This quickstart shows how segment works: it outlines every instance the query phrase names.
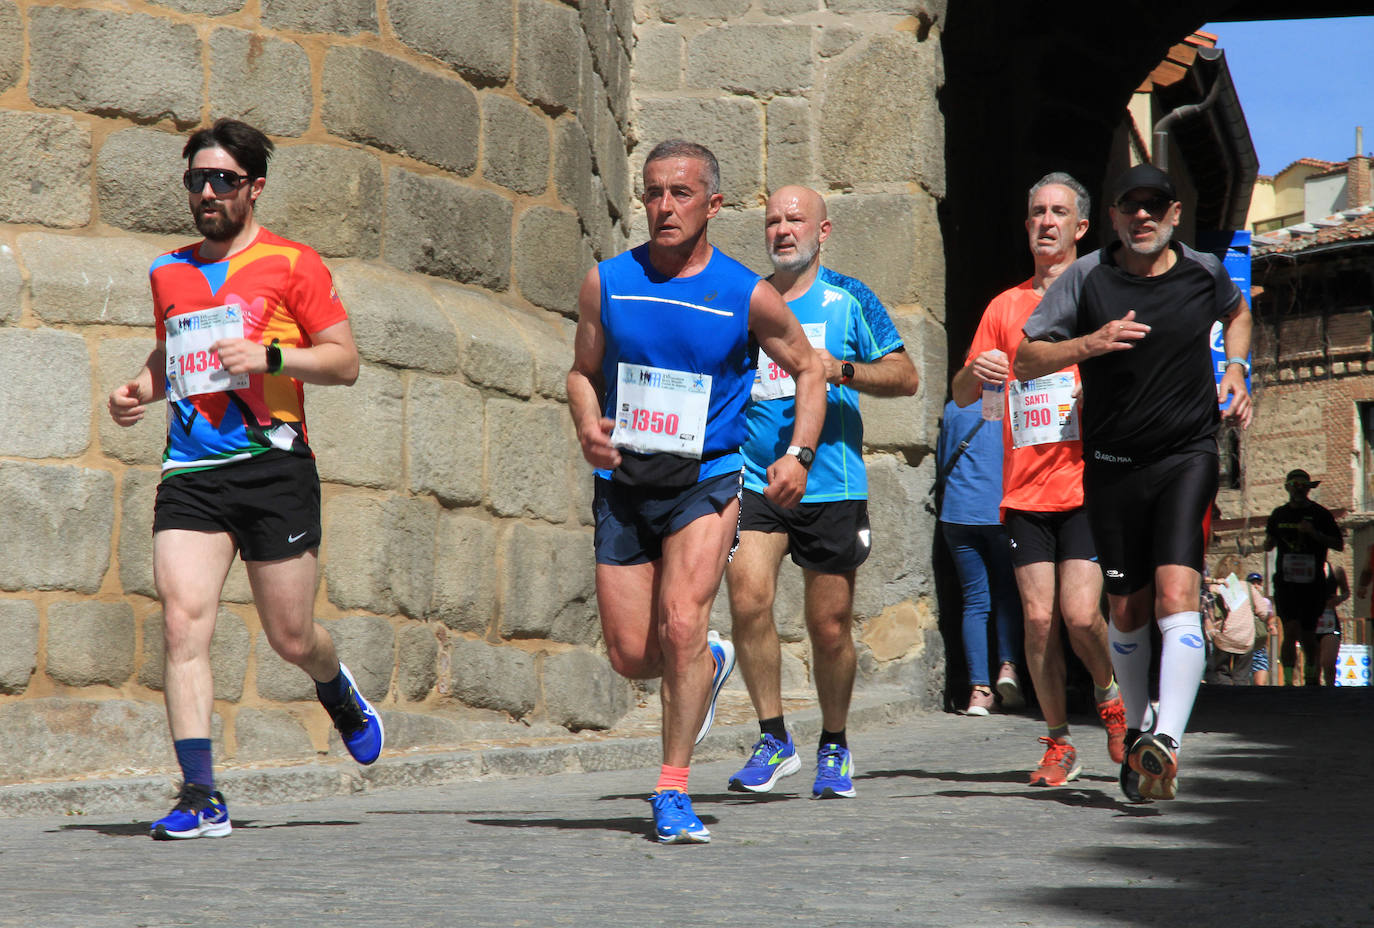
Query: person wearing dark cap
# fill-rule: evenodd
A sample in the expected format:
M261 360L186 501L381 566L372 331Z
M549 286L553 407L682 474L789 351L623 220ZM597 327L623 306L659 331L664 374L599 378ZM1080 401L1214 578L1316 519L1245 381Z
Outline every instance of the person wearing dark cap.
M1330 511L1309 498L1310 490L1319 485L1304 469L1293 469L1286 475L1284 485L1289 497L1288 502L1274 509L1266 522L1265 551L1277 549L1273 600L1285 634L1279 659L1284 669L1284 683L1292 685L1296 660L1296 647L1300 640L1303 648L1306 684L1318 684L1317 660L1319 652L1318 623L1326 606L1328 595L1326 565L1327 551L1344 551L1343 533Z
M1276 646L1278 642L1278 621L1274 611L1272 602L1264 595L1262 574L1256 572L1250 572L1246 579L1250 589L1252 607L1256 620L1256 632L1255 645L1252 655L1252 685L1269 686L1270 656L1271 643Z
M1247 428L1253 411L1245 382L1251 327L1248 305L1218 259L1172 240L1183 210L1171 177L1148 164L1125 171L1112 188L1111 220L1119 240L1078 260L1055 281L1025 325L1013 369L1017 380L1032 379L1077 363L1082 377L1085 500L1110 606L1109 642L1115 674L1127 710L1127 754L1121 766L1120 786L1129 800L1172 799L1176 795L1179 745L1190 715L1206 659L1199 604L1203 550L1203 522L1217 490L1218 396L1231 399L1225 415ZM1162 637L1158 711L1149 710L1150 620L1157 623ZM1222 320L1228 363L1219 388L1214 381L1209 335L1215 320Z

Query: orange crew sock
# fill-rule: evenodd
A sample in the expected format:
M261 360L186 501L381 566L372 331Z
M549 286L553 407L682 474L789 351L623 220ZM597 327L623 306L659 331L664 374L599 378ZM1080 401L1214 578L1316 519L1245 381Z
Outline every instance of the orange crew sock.
M688 789L689 767L676 767L665 764L661 766L659 779L655 789L656 793L672 790L676 790L686 794Z

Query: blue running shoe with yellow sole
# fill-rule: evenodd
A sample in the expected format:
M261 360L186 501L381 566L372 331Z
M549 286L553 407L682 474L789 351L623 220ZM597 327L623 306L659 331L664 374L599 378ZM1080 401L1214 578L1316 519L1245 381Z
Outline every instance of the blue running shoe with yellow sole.
M717 700L720 692L735 666L735 650L732 642L722 639L717 631L713 630L708 633L708 647L715 663L715 668L706 715L694 743L698 744L705 738L711 727L715 716Z
M817 773L812 792L812 799L851 798L856 795L852 780L854 770L851 752L845 747L832 743L822 745L818 752Z
M325 707L351 756L360 764L369 765L376 761L383 747L385 738L382 720L370 703L359 690L349 670L341 662L339 670L347 685L347 694L343 703L335 707Z
M769 792L780 778L798 772L802 766L789 732L786 739L782 741L770 734L764 734L754 746L750 757L743 768L729 778L728 789L738 792Z
M655 833L658 841L665 844L680 843L710 843L710 832L695 814L688 794L675 790L666 790L647 797L653 808L655 821Z
M199 784L184 784L180 791L177 804L170 813L150 824L150 836L155 840L173 840L227 836L232 830L229 814L222 794Z

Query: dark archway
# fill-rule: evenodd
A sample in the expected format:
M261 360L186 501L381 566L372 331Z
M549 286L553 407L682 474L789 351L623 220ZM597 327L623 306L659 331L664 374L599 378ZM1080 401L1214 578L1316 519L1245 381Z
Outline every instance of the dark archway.
M1317 0L1298 9L1283 0L1130 0L1114 4L1078 0L1047 6L1006 1L998 3L950 3L942 39L946 74L941 100L945 119L947 195L941 213L947 268L946 310L950 371L960 365L984 306L995 294L1029 276L1031 267L1022 226L1025 191L1037 178L1052 170L1067 170L1080 179L1099 200L1113 139L1132 93L1174 44L1210 22L1369 15L1370 3L1347 0ZM1081 250L1098 247L1101 222L1096 222Z

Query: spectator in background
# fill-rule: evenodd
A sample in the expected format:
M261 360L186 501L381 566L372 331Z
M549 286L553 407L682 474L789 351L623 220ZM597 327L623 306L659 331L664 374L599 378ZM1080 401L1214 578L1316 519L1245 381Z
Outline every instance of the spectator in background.
M1327 563L1326 568L1326 599L1325 608L1317 622L1316 631L1318 642L1316 656L1322 684L1334 687L1336 680L1336 669L1341 633L1340 618L1336 607L1350 598L1350 587L1343 566Z
M1259 573L1251 572L1246 578L1251 590L1251 601L1256 623L1256 633L1255 646L1252 652L1252 685L1269 686L1270 652L1270 641L1278 641L1278 621L1271 601L1263 595L1263 578Z
M962 636L971 689L966 715L986 716L995 703L990 676L988 618L995 611L994 629L1001 675L1013 678L1022 642L1022 614L1012 567L1009 539L999 520L999 506L1002 497L1003 445L1000 422L985 422L980 400L962 409L952 401L946 404L937 446L940 492L940 529L952 553L963 596ZM1025 706L1019 687L1003 690L1003 709L1016 710Z

